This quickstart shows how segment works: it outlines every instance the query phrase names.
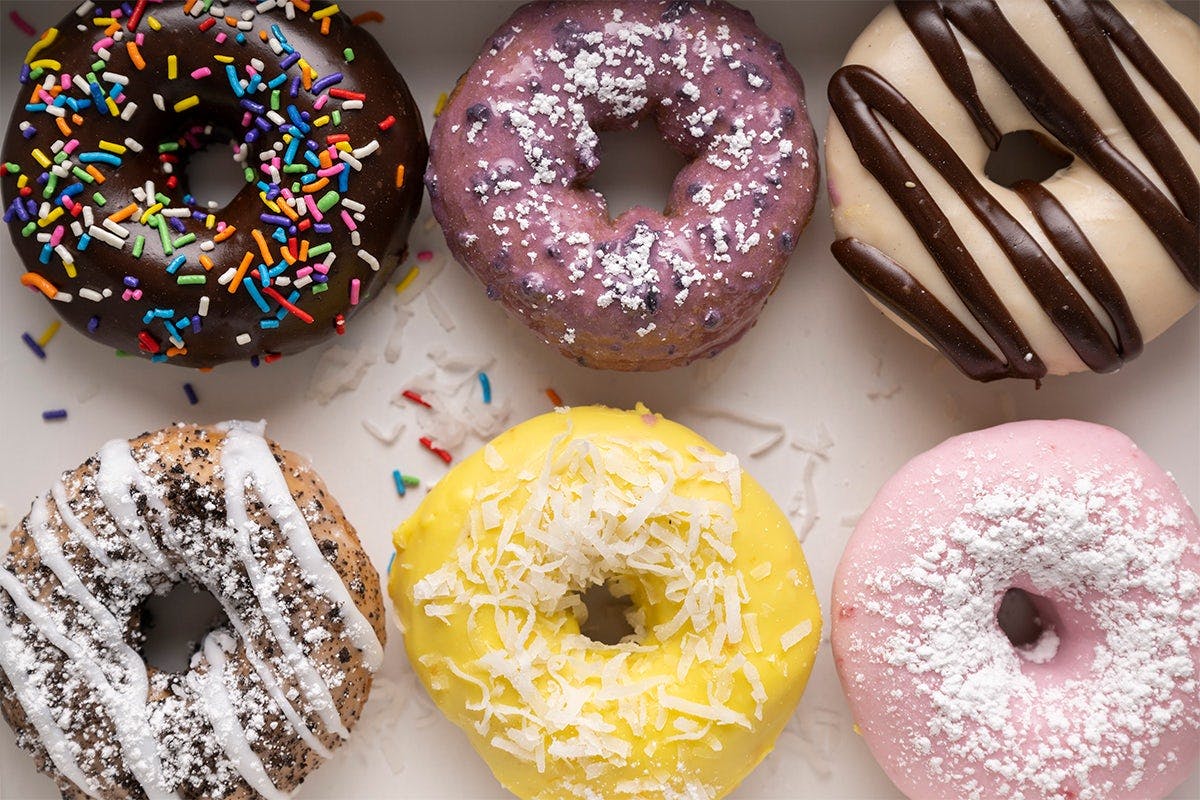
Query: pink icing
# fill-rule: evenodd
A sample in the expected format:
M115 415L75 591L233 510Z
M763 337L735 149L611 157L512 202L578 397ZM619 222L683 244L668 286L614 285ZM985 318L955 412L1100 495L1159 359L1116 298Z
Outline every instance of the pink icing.
M532 3L522 6L496 34L452 94L431 137L431 162L426 178L432 207L455 258L477 276L494 299L567 356L591 367L627 370L661 369L716 354L750 328L779 279L816 200L817 151L798 73L786 59L781 46L760 31L749 14L722 2L600 2ZM605 200L585 185L600 163L598 131L630 128L641 123L656 125L664 140L689 160L674 182L665 213L639 206L611 220Z
M1015 423L956 437L911 461L885 485L859 523L845 551L833 584L832 641L837 667L857 724L874 756L897 786L913 798L1161 798L1185 779L1200 750L1200 536L1195 515L1172 480L1125 436L1107 427L1073 421ZM1046 627L1037 641L1020 649L1011 643L995 620L1000 599L1013 586L1030 592Z

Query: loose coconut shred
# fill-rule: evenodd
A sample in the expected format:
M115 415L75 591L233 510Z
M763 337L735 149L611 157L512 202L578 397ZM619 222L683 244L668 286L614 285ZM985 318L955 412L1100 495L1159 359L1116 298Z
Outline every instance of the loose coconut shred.
M608 720L620 718L639 736L648 731L673 731L664 741L698 740L719 751L721 730L729 726L753 727L751 719L728 705L735 686L747 685L757 705L754 716L761 719L766 694L756 668L739 654L730 659L722 649L755 634L753 615L741 613L746 591L742 575L733 568L734 510L741 505L741 473L736 457L693 450L694 462L653 441L575 440L563 445L559 436L538 471L526 470L511 480L477 491L469 522L453 561L415 584L414 599L428 616L442 619L466 609L469 629L481 649L491 646L477 661L462 667L435 653L421 657L436 683L450 672L478 688L480 698L467 708L481 712L475 728L495 746L545 772L547 757L573 760L592 778L631 757L631 745ZM627 613L634 632L615 645L602 645L580 634L576 614L580 591L606 582L616 594L631 595L636 610ZM676 681L683 682L698 667L711 676L705 703L672 695L667 677L649 681L633 674L629 663L634 654L650 652L684 630ZM633 781L618 788L622 796L713 797L713 789L696 783L669 787L656 780L652 786ZM693 479L726 486L733 505L677 494L676 484ZM660 604L679 608L673 618L648 627L643 609ZM576 797L593 797L593 789L580 785L555 788ZM494 470L505 467L498 453L490 453L487 462ZM681 767L679 781L692 780Z

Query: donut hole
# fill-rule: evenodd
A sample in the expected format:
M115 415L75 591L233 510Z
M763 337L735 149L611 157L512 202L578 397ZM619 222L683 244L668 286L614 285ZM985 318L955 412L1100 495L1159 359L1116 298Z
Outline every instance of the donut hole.
M220 604L212 594L183 581L164 594L152 596L142 604L140 616L143 639L142 653L148 665L162 671L178 673L186 672L191 658L207 633L229 623L228 618Z
M234 198L246 185L243 166L234 160L234 141L226 136L214 135L185 157L181 182L185 191L193 196L195 205L212 210L222 209L228 206Z
M1029 129L1007 133L1002 137L998 147L991 153L986 163L984 173L995 183L1010 188L1024 181L1039 183L1049 178L1072 163L1074 157L1050 138L1038 132Z
M592 585L576 595L577 602L572 605L582 635L595 642L606 645L616 645L628 637L636 637L637 631L630 618L635 612L635 606L629 595L610 582Z
M1024 659L1037 663L1047 661L1055 655L1058 649L1061 625L1051 603L1045 598L1013 586L1005 592L996 611L996 622L1010 643Z
M598 133L599 143L596 149L598 163L592 172L583 176L583 185L601 194L605 201L610 217L614 219L629 210L638 206L665 211L676 176L689 163L687 158L665 142L652 120L644 120L636 127L617 130L605 130Z

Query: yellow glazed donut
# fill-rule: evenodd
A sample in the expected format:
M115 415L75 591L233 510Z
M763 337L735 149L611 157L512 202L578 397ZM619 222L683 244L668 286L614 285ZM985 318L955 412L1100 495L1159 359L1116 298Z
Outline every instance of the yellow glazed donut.
M503 785L522 798L718 798L727 794L766 756L799 701L815 658L822 620L803 553L784 513L736 461L693 432L639 407L633 412L591 406L545 414L507 431L448 474L395 534L397 554L388 580L411 662L440 709L465 732ZM582 593L598 584L628 598L630 634L610 646L581 633Z

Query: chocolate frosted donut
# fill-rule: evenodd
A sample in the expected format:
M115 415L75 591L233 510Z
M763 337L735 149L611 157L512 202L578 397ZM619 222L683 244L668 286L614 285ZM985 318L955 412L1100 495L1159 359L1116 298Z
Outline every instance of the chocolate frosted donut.
M1196 304L1200 282L1200 71L1200 28L1164 3L1055 0L965 0L898 4L881 13L855 44L828 88L834 113L828 132L829 185L838 240L832 250L844 268L905 328L943 352L966 374L980 381L1009 377L1039 380L1047 374L1115 371ZM1025 179L1007 187L988 179L984 167L1004 135L1029 130L1072 163L1040 183Z
M159 361L194 367L299 352L345 326L346 321L383 286L405 252L407 235L420 205L426 147L421 120L407 88L374 38L328 2L124 2L88 0L33 44L21 74L23 88L9 125L0 170L6 221L26 270L20 282L45 294L68 322L100 342ZM189 158L210 144L227 142L247 185L222 209L192 197L186 172Z
M759 31L749 14L722 2L533 2L519 9L498 31L456 87L434 129L426 184L452 254L486 285L488 293L545 340L585 366L621 370L661 370L717 353L749 330L777 282L814 205L817 155L800 77L784 56L782 47ZM656 124L664 140L690 161L676 176L664 213L639 206L611 220L603 197L585 185L600 162L597 131L627 129L647 120Z

